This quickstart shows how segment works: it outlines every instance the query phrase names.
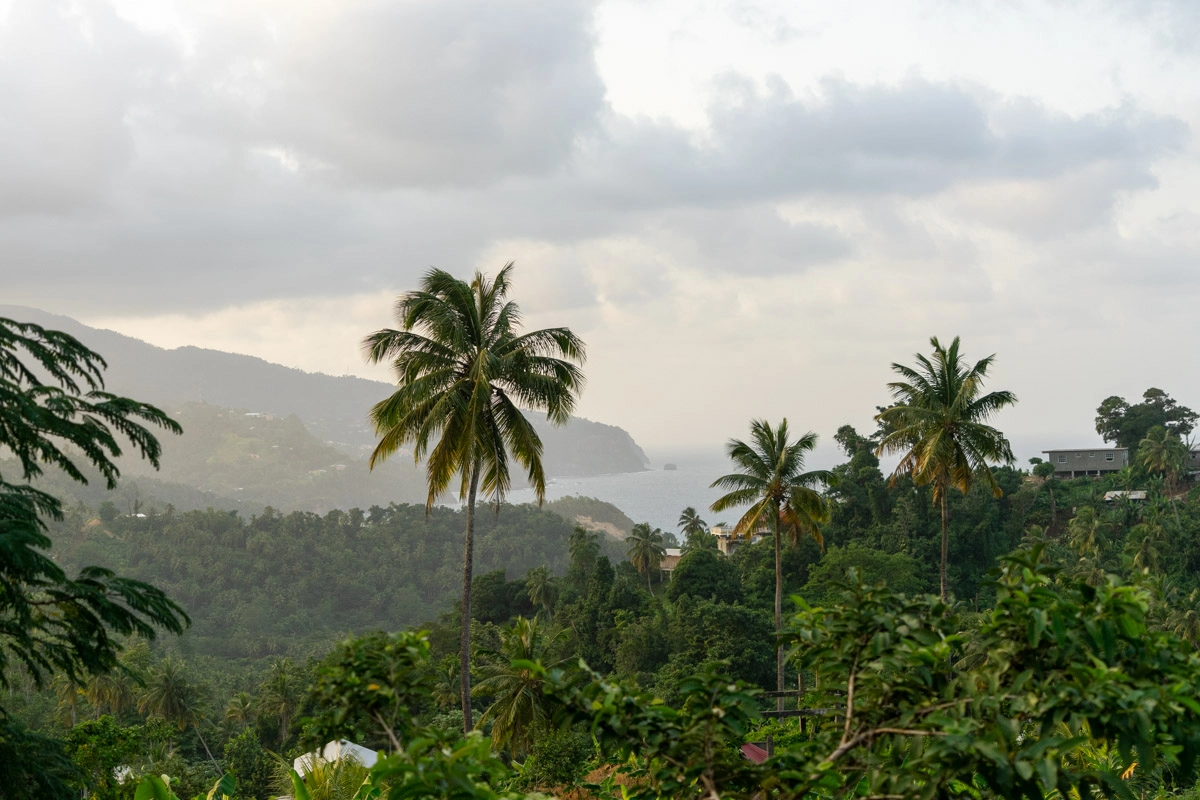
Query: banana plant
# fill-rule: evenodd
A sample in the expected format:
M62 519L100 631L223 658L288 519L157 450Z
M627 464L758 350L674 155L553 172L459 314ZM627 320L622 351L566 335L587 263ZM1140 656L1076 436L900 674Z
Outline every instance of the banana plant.
M161 776L147 775L140 782L135 792L134 800L180 800L170 788L171 778L165 775ZM192 800L223 800L234 797L236 790L236 779L226 772L213 786L207 794L196 795ZM305 800L298 796L296 800Z

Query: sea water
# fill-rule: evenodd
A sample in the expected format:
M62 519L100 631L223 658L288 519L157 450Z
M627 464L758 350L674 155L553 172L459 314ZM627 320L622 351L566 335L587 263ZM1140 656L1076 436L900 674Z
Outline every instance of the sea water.
M730 470L729 460L717 458L682 458L674 462L676 469L666 470L661 463L648 471L583 477L558 477L547 480L546 501L572 496L592 497L613 504L636 523L646 522L665 531L678 533L678 519L684 508L693 507L710 526L721 522L734 523L738 515L732 511L715 514L708 507L724 493L709 486L713 481ZM507 493L507 501L513 503L529 503L535 500L532 489L518 489Z

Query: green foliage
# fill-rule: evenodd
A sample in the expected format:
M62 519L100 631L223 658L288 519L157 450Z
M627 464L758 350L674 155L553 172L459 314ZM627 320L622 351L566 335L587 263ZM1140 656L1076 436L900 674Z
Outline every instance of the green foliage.
M756 771L737 749L759 717L754 691L739 683L732 683L712 665L701 674L686 678L679 683L679 702L670 706L654 696L603 679L595 674L577 690L564 689L564 700L583 719L589 721L603 757L631 780L622 789L625 797L639 799L721 797L749 796L755 785Z
M844 584L848 578L852 581L858 579L868 585L881 584L898 593L909 594L918 593L928 588L926 582L921 579L919 567L912 557L904 553L891 554L862 546L853 542L846 548L831 546L820 561L809 570L809 578L801 593L807 601L815 605L823 604L840 596Z
M547 724L549 713L541 674L533 668L534 662L556 666L561 659L555 649L562 638L562 631L547 633L541 630L537 621L518 617L510 629L501 632L499 650L480 652L477 667L480 679L473 688L473 694L491 698L491 702L479 721L480 728L491 722L491 736L497 747L508 748L515 753L527 752L535 733Z
M434 674L426 668L430 660L429 641L423 633L407 631L394 634L377 633L345 640L322 663L310 692L312 703L319 712L307 723L305 739L309 744L318 745L333 739L347 738L358 741L395 740L399 745L415 734L412 711L428 700L434 688Z
M171 785L172 781L166 776L147 775L139 783L135 791L134 800L180 800L172 790ZM234 798L236 790L236 780L230 775L226 774L221 776L207 793L196 795L193 800L223 800L223 798Z
M529 756L521 766L519 774L520 782L524 787L550 789L557 787L569 787L578 783L584 776L595 753L595 747L591 737L587 732L570 727L548 729L538 737Z
M970 642L975 662L952 669L950 664L967 643L963 620L934 598L911 599L861 585L850 588L836 607L802 609L790 631L802 664L820 674L823 686L840 689L819 701L843 709L837 725L819 725L810 741L777 757L778 768L799 778L789 789L797 795L821 787L835 794L850 788L865 794L928 798L962 795L975 780L1000 797L1041 799L1047 792L1095 791L1125 797L1119 772L1135 758L1141 765L1160 764L1182 777L1192 774L1200 745L1200 706L1191 694L1200 669L1197 653L1180 640L1146 628L1147 593L1111 580L1096 588L1081 583L1059 587L1036 549L1009 559L997 576L997 606L983 618ZM1090 739L1062 734L1064 727L1075 732L1087 727L1093 740L1112 743L1122 755L1121 767L1073 764L1068 756Z
M129 765L143 746L143 731L141 726L127 727L119 725L112 717L105 715L96 720L82 722L71 728L65 738L67 753L85 776L85 786L90 796L101 800L116 800L121 796L120 785L114 771L119 767Z
M713 549L704 548L691 550L683 555L675 569L667 588L667 598L674 601L685 594L698 598L703 598L731 604L738 602L742 599L742 588L737 568L729 559Z
M237 782L239 800L266 800L271 795L276 770L273 758L262 746L253 729L247 729L225 744L223 765Z
M19 662L39 685L48 673L61 672L73 683L82 683L88 673L103 673L116 667L120 645L115 636L154 637L160 628L179 634L188 620L182 609L156 588L93 566L84 567L74 580L44 552L50 545L43 518L62 519L61 501L24 483L12 484L0 476L0 584L6 588L0 594L0 686L8 686L11 663ZM180 427L155 407L103 391L103 359L68 334L0 318L0 447L14 456L23 482L38 477L49 464L78 482L88 482L81 462L98 472L111 489L120 474L115 461L125 441L156 466L162 449L147 425L178 433Z
M9 800L57 800L74 796L78 791L78 784L83 775L78 766L72 762L62 741L31 731L20 721L11 717L0 707L0 786Z
M1133 452L1155 426L1165 427L1175 438L1183 439L1192 431L1200 416L1189 408L1182 406L1160 389L1151 387L1143 393L1143 402L1130 405L1124 398L1113 396L1106 398L1097 409L1097 415L1095 419L1096 430L1106 442L1112 442Z

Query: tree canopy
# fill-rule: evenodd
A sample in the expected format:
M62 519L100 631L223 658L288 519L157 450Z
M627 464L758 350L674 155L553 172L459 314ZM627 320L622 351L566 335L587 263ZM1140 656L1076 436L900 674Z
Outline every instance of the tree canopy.
M1111 396L1105 399L1097 409L1095 421L1096 432L1106 441L1128 449L1132 452L1154 427L1161 426L1167 429L1173 436L1182 440L1191 433L1200 417L1195 411L1179 404L1163 390L1152 387L1143 392L1143 402L1131 404L1123 397Z

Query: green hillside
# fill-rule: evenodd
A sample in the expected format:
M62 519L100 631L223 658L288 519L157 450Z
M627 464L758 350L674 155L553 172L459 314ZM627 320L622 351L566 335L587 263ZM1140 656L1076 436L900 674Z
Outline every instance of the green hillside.
M186 486L217 496L231 498L247 509L267 507L324 513L333 508L366 507L397 502L423 502L425 498L424 475L407 457L397 456L369 471L366 460L353 456L314 437L297 416L282 417L194 403L170 411L185 430L182 436L163 439L164 454L161 472L151 471L144 462L132 460L123 465L129 478L140 480L147 476Z
M348 632L381 629L393 630L427 621L450 608L461 588L463 512L436 507L427 519L423 505L392 505L323 515L298 512L282 515L272 510L246 520L234 512L210 511L118 517L107 522L76 516L56 525L54 556L68 570L92 564L110 567L124 575L154 582L187 610L194 623L179 644L187 653L228 658L257 658L277 654L305 655ZM504 505L499 514L483 513L477 516L475 572L479 577L500 569L511 579L522 577L531 567L545 565L559 575L568 567L568 538L573 527L558 515L527 505ZM619 559L620 542L606 544L603 551Z

